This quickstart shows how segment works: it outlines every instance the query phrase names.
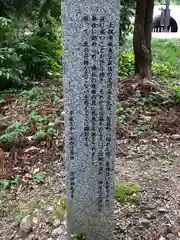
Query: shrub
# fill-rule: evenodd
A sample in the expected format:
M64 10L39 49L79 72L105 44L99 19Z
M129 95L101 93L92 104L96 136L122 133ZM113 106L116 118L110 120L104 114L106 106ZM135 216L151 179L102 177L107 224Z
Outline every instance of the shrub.
M55 20L51 16L46 16L46 18L41 21L36 29L30 34L24 37L18 47L17 51L22 57L22 61L26 64L25 75L32 78L36 79L42 77L57 77L61 76L60 73L61 65L60 56L62 52L61 49L60 33Z
M119 59L118 65L119 71L119 76L122 77L133 75L134 71L134 55L132 50L131 49L127 49L127 50L121 53ZM153 75L157 75L164 78L168 77L169 78L173 77L172 78L176 77L174 69L176 67L170 63L166 62L163 62L158 60L154 60L152 63L152 73Z
M60 60L59 53L62 53L61 52L58 48L56 42L52 42L45 37L40 37L35 34L32 34L34 35L25 38L23 42L19 45L17 51L21 56L21 61L26 65L24 74L32 79L37 79L41 77L43 77L58 76L58 72L60 75Z
M173 68L169 63L153 62L152 65L152 73L155 75L159 75L165 77L169 77L173 76Z
M21 28L19 28L19 22L13 19L13 21L9 18L0 17L0 90L3 90L7 88L14 88L20 86L26 82L24 80L30 79L34 79L38 80L42 77L48 78L57 77L59 78L61 75L61 60L60 62L61 49L60 36L59 31L55 31L56 23L51 17L47 17L44 21L45 22L41 21L40 27L37 26L33 29L29 29L29 34L24 34L24 27L23 22Z
M10 48L6 47L7 48L1 48L0 51L0 90L2 90L8 88L14 88L20 85L22 80L24 68L25 67L23 62L21 61L21 57L19 57L14 48Z
M14 87L20 85L22 76L23 75L24 65L22 61L21 63L21 57L17 54L16 50L13 45L15 41L14 39L17 39L17 28L15 28L15 25L11 19L0 17L0 89L2 90L8 87Z
M120 55L118 67L119 67L119 76L125 76L132 75L134 71L134 55L132 51L127 51L125 52L124 52Z

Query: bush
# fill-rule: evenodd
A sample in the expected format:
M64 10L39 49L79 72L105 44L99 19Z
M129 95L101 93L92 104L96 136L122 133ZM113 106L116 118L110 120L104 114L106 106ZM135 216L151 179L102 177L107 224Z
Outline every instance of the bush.
M175 78L177 74L176 73L175 68L177 68L176 65L176 61L168 63L170 62L159 60L157 57L153 60L152 65L152 74L155 75L156 75L162 78ZM127 49L121 53L120 54L118 65L119 71L119 76L122 77L123 77L135 74L134 73L134 65L135 61L134 58L134 54L131 47L128 49ZM162 58L163 60L163 57Z
M17 53L15 48L13 47L15 39L17 39L17 28L14 28L14 24L12 20L7 18L1 17L0 18L0 88L1 90L9 87L13 87L18 85L21 83L21 79L23 74L24 66L23 62L21 62L21 58Z
M47 17L44 21L41 21L41 26L34 29L29 29L28 35L24 30L24 25L19 28L18 21L13 20L13 21L9 18L2 18L1 16L0 21L0 86L0 90L8 88L12 88L20 86L25 83L25 79L34 79L38 80L42 77L48 78L61 76L60 68L61 64L60 58L61 50L60 36L57 30L57 26L55 21L51 17ZM54 30L56 27L56 31Z
M132 51L125 51L127 52L123 52L120 56L118 65L119 69L119 76L123 77L124 76L128 76L133 74L134 70L134 55Z
M152 73L155 75L159 75L165 77L172 77L173 75L173 68L169 63L153 62L152 65Z
M24 64L25 63L21 62L21 59L16 52L14 48L10 48L6 47L7 48L1 48L0 51L0 90L2 90L8 88L13 88L17 86L20 86L22 82L23 73L24 69Z
M61 52L58 48L57 43L56 42L52 42L48 39L45 37L40 37L35 34L32 35L24 38L24 41L20 43L17 49L17 51L21 56L21 61L26 65L24 73L26 77L27 76L32 79L37 79L43 77L58 76L58 72L60 75L60 56Z
M58 27L56 22L51 16L48 16L39 23L39 27L36 28L33 33L23 38L22 41L18 47L18 53L22 56L22 60L26 65L25 75L29 77L37 79L41 77L60 77L60 67L61 65L60 56L62 52L61 49L60 34L58 31Z

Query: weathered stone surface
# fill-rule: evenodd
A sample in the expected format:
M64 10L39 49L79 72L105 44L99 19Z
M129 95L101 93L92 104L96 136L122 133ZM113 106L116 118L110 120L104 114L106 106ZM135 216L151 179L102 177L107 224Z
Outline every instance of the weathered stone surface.
M87 240L107 240L112 239L113 229L114 176L115 144L116 95L117 66L118 50L118 35L120 4L120 0L83 0L62 0L63 30L64 77L65 115L66 156L68 165L67 192L68 190L68 230L69 234L83 233Z
M163 208L159 208L158 211L160 213L164 214L168 212L167 209Z
M64 232L64 230L62 226L58 226L60 227L56 228L53 230L51 235L53 236L51 237L57 237L63 234Z
M180 134L173 134L171 137L171 139L175 140L179 140L180 138Z
M53 222L53 227L56 228L60 226L61 222L61 220L59 219L55 219Z
M166 240L166 238L162 236L158 239L161 240Z
M31 216L28 215L24 217L21 221L19 229L19 233L22 238L27 237L32 230L32 220Z
M145 228L149 228L151 223L148 219L142 218L140 221L141 225L145 227Z

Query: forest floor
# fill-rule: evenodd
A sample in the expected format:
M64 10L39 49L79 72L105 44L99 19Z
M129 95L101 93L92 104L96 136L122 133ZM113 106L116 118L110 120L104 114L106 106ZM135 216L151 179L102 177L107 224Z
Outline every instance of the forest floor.
M180 105L179 101L180 97L179 77L180 73L179 64L180 49L178 40L153 40L153 69L158 76L150 82L139 83L134 77L121 80L118 86L117 117L117 152L115 174L116 185L115 190L115 214L116 222L115 233L116 239L125 240L180 240ZM31 240L64 240L66 233L66 205L65 198L66 185L65 180L66 174L64 154L64 121L62 85L51 81L34 84L32 89L16 92L12 91L0 93L0 240L18 240L22 239ZM128 53L124 69L128 75L134 64L130 56L134 56L128 42L127 47ZM120 66L122 72L124 66Z
M23 239L30 240L65 240L66 230L65 178L66 174L63 148L64 140L63 99L62 87L57 85L48 86L39 84L33 88L19 93L4 93L1 97L0 150L1 148L0 159L1 172L0 189L0 232L1 240L18 240ZM117 153L115 173L116 181L120 188L115 205L116 226L115 231L116 239L127 240L180 240L180 126L180 108L178 104L172 105L166 92L151 92L144 99L131 91L136 81L136 78L129 78L123 83L119 84L117 116ZM145 90L144 94L147 94L148 84L139 86L140 91ZM167 105L161 102L168 100ZM158 100L161 95L162 99Z

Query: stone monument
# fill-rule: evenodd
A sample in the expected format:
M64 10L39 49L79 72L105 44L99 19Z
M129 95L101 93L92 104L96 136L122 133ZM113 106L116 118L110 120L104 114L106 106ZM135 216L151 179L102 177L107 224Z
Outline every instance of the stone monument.
M67 222L68 233L70 240L72 235L78 235L82 234L86 240L113 240L113 227L114 177L115 148L116 144L115 130L116 108L116 90L118 47L119 35L118 37L120 5L120 0L62 0L63 46L64 72L65 121L65 133L66 141L65 146L67 165Z

